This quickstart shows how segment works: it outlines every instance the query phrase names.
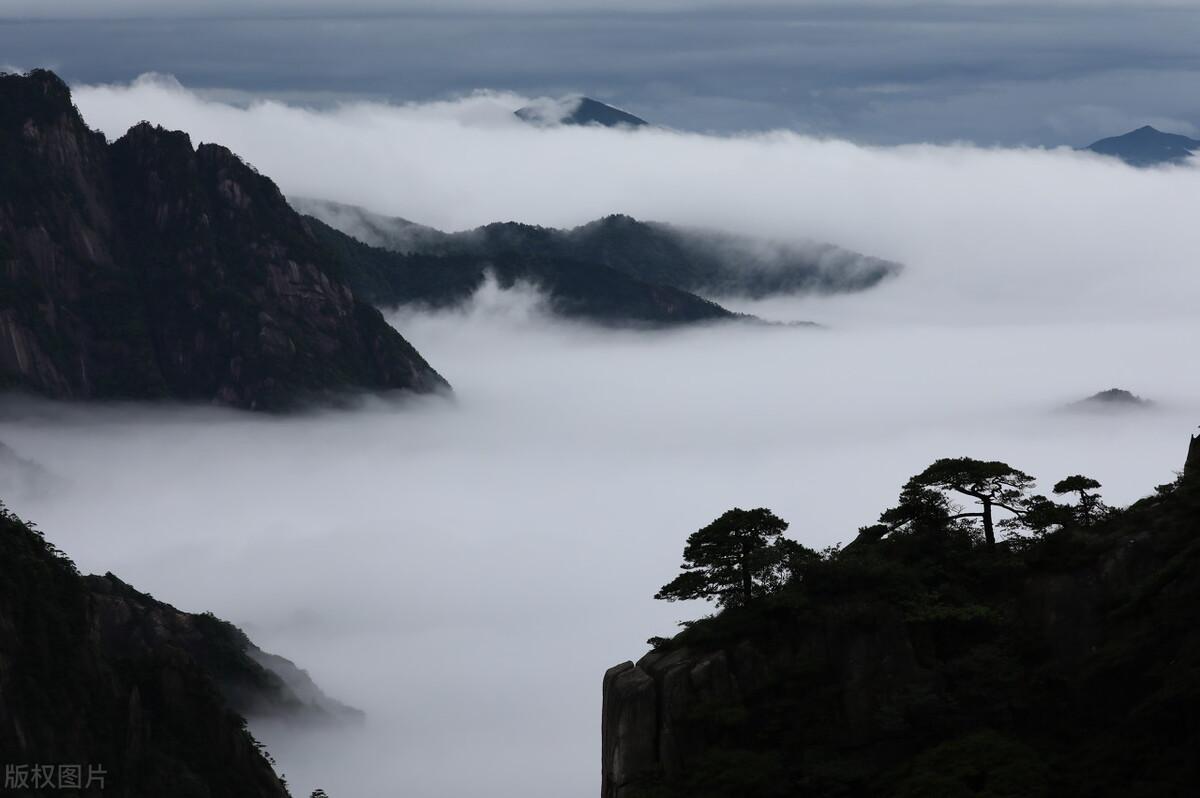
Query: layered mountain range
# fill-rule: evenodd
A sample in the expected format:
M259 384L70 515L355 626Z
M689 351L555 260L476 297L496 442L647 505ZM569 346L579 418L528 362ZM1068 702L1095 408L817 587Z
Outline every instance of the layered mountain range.
M338 264L270 180L215 143L193 147L188 135L141 123L112 144L86 124L72 103L68 87L50 71L36 70L26 75L0 75L0 385L64 399L162 398L219 403L251 409L279 409L358 391L438 391L447 384L371 305L355 296Z
M867 290L900 272L900 264L844 250L829 244L772 242L707 230L697 230L614 215L571 229L555 229L511 222L490 224L468 231L447 233L400 218L381 216L356 207L320 200L292 199L294 205L309 216L314 231L328 247L338 253L355 291L379 305L422 304L437 307L455 304L470 296L490 272L505 286L521 280L542 288L559 314L611 323L673 324L739 318L716 302L725 297L756 299L779 294L826 294Z
M219 144L193 145L187 134L141 123L112 143L88 127L72 103L68 87L50 71L36 70L26 75L0 75L0 386L60 399L169 399L271 411L330 401L365 391L445 391L447 382L384 319L375 306L443 307L465 301L492 275L503 287L524 283L539 288L557 314L611 325L662 326L751 318L718 305L717 298L866 290L899 271L898 264L820 244L781 244L612 216L567 231L506 222L454 234L328 202L295 201L307 218L295 212L272 182Z

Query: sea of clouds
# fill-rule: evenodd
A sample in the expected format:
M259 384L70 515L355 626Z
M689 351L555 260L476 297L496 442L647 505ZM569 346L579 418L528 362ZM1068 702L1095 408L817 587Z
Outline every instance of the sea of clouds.
M1200 413L1200 372L1192 367L1198 332L1200 226L1192 219L1200 171L1190 166L1144 171L1075 152L937 147L869 148L786 133L717 138L662 130L540 129L510 117L527 98L491 93L422 106L352 105L325 109L217 102L158 77L126 86L76 87L76 100L86 118L112 138L143 117L231 147L293 195L324 197L454 230L504 218L564 227L610 212L773 238L817 238L907 264L902 276L864 295L737 304L770 319L818 319L824 329L729 325L651 333L599 330L547 317L535 289L486 287L463 309L434 314L398 311L391 320L456 387L455 397L366 402L357 409L274 418L195 407L9 405L0 416L0 438L16 455L5 460L7 501L89 571L110 571L184 610L210 610L243 626L263 648L295 659L331 694L368 712L363 727L298 729L253 722L299 795L321 785L335 798L347 796L592 796L598 791L600 678L606 667L644 652L644 640L707 608L654 602L650 596L675 573L685 536L730 507L768 506L792 523L790 535L816 549L847 540L893 501L902 482L937 457L966 455L1007 460L1049 484L1076 471L1099 478L1111 503L1131 502L1174 476ZM1066 413L1063 404L1116 385L1157 400L1153 409L1123 413Z
M169 77L148 75L128 85L77 86L74 98L88 121L114 139L143 118L191 133L194 142L213 141L226 145L279 183L286 195L337 200L451 231L504 220L568 227L611 213L781 239L815 239L910 265L908 277L866 304L855 303L853 315L924 320L1131 319L1193 314L1196 305L1194 254L1200 250L1200 226L1194 224L1193 201L1200 188L1200 168L1137 170L1109 158L1063 149L982 149L968 145L869 147L782 131L721 137L659 129L537 128L511 114L532 99L487 91L444 102L401 105L353 103L318 109L265 100L233 105L190 92Z

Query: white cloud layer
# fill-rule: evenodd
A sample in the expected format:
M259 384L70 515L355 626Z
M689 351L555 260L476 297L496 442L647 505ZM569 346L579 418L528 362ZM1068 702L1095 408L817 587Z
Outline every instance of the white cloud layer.
M649 599L675 572L685 536L731 506L769 506L792 523L791 535L814 548L846 539L893 500L904 480L940 455L1002 458L1049 483L1072 472L1096 476L1110 502L1126 503L1172 477L1200 411L1200 372L1191 367L1200 335L1196 168L1142 171L1076 153L948 147L867 148L784 133L724 138L653 131L532 128L510 117L526 98L489 94L425 106L350 105L323 112L269 102L242 108L203 99L169 82L148 79L126 87L79 87L75 97L88 119L113 137L143 117L228 145L296 195L327 197L453 229L505 218L565 226L610 212L773 237L815 237L907 263L907 273L878 291L834 300L776 301L745 307L768 317L829 320L829 330L727 326L653 334L603 332L547 320L529 289L503 294L490 285L461 313L397 316L395 324L456 387L458 397L275 420L207 409L127 407L8 410L0 416L0 440L12 448L7 500L89 571L109 571L187 610L209 609L246 627L260 645L297 660L328 692L369 712L363 730L305 733L257 725L298 795L322 785L333 796L585 798L598 790L600 677L607 666L645 650L642 641L703 610ZM1123 415L1075 415L1055 408L1109 386L1130 388L1159 402L1158 409Z
M203 98L167 78L147 76L130 85L76 87L76 100L89 122L115 138L143 117L228 146L278 182L287 194L339 200L450 230L508 219L547 225L573 225L613 212L676 223L717 227L766 237L818 239L907 264L906 277L851 307L827 303L807 311L822 321L850 317L1001 321L1018 317L1028 320L1185 317L1194 314L1200 291L1194 253L1200 252L1200 225L1194 224L1194 198L1200 190L1200 168L1134 170L1114 160L1060 149L983 149L967 146L867 147L784 132L720 137L663 130L620 131L595 128L536 128L513 118L511 111L530 100L512 94L480 93L452 101L402 105L356 103L320 110L265 101L241 107Z
M45 470L54 490L20 490L8 500L89 571L109 571L187 610L211 610L242 625L261 646L295 659L331 694L368 711L362 730L295 730L254 723L299 796L320 785L336 798L491 796L498 798L589 798L598 790L600 678L606 667L646 650L643 640L706 608L656 603L650 596L676 572L685 536L732 506L769 506L792 523L790 534L815 549L848 538L894 500L903 481L939 456L999 457L1040 477L1043 490L1061 476L1082 471L1101 480L1109 501L1127 503L1173 477L1200 409L1200 374L1189 368L1198 325L1194 322L956 327L919 326L834 330L722 327L657 335L602 332L546 320L528 290L505 295L489 286L467 312L397 318L396 323L457 386L457 398L276 420L212 410L117 408L3 416L0 439ZM1109 385L1128 386L1161 402L1160 410L1112 416L1063 414L1056 407Z

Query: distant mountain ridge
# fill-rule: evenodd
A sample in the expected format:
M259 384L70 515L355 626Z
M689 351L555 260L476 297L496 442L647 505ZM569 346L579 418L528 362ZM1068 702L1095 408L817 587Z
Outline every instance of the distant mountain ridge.
M219 403L248 409L277 410L358 391L438 391L449 386L372 306L354 296L336 262L274 185L224 147L205 143L194 149L188 135L141 123L111 145L83 122L65 83L50 71L36 70L26 75L0 75L0 386L65 399L170 399Z
M1166 133L1147 125L1125 134L1099 140L1084 148L1093 152L1118 158L1133 166L1143 167L1186 162L1195 152L1200 151L1200 140L1177 134Z
M724 297L758 298L787 293L834 293L866 290L900 271L901 265L820 243L792 244L759 241L720 232L686 229L615 214L572 229L546 228L510 222L490 224L470 231L446 233L399 218L389 218L350 206L320 200L292 199L298 210L380 251L368 252L324 232L327 245L341 253L348 272L357 280L356 290L381 305L419 302L439 306L459 301L476 288L488 267L504 279L527 279L554 293L569 288L610 293L620 284L629 295L651 291L674 298L656 314L650 307L638 312L615 303L574 315L664 323L703 320L734 316L713 303ZM587 295L563 296L581 309Z
M513 113L524 121L540 125L565 125L580 126L595 125L613 128L627 127L634 128L648 126L648 122L632 114L588 97L583 96L556 100L539 102L518 109Z
M501 246L483 253L474 251L398 252L368 245L310 216L308 223L326 247L337 254L355 292L380 306L415 305L441 309L465 302L483 286L490 274L504 289L529 283L545 294L552 314L607 325L657 327L753 318L732 312L713 302L669 286L646 282L597 263L550 255L535 249ZM509 223L499 226L512 232L515 239L538 238L546 233L543 229Z
M1069 410L1091 412L1115 412L1133 410L1145 410L1153 407L1154 403L1125 389L1117 388L1110 388L1069 404L1065 409Z

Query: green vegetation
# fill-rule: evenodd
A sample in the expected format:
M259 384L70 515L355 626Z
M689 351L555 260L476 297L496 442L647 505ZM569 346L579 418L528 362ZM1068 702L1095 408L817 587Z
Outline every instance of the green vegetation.
M673 749L627 787L636 795L676 798L768 798L774 796L1107 796L1129 798L1189 795L1200 779L1200 725L1200 526L1200 469L1194 469L1126 509L1110 509L1100 501L1097 480L1075 474L1054 484L1054 494L1076 497L1067 505L1031 493L1032 477L1004 463L959 458L938 461L904 485L899 502L849 544L794 563L785 580L755 579L752 594L734 588L733 542L746 534L738 524L715 524L688 538L688 564L704 563L695 541L703 532L717 554L717 567L689 569L668 588L680 598L737 596L718 614L690 623L672 639L654 638L656 650L638 665L659 684L659 724L669 724ZM783 521L765 526L774 547L785 543Z
M995 508L1005 509L1019 518L1025 511L1026 492L1034 482L1034 478L1000 461L982 461L971 458L947 458L936 461L920 474L913 477L905 487L905 494L919 495L922 504L926 501L925 492L930 491L942 494L944 502L946 494L955 494L973 499L981 509L977 512L959 512L948 516L947 521L968 518L980 518L986 543L990 548L996 545L995 526L993 516Z
M1078 494L1078 500L1076 516L1076 522L1081 525L1086 526L1092 523L1101 514L1107 510L1106 506L1101 502L1098 495L1088 491L1095 491L1102 487L1098 481L1092 478L1081 475L1074 475L1061 480L1053 486L1053 492L1057 495L1072 493Z
M655 598L671 601L701 598L716 602L717 606L730 606L748 603L757 595L772 592L785 583L793 568L808 554L816 555L793 541L781 538L788 524L765 508L745 510L735 507L713 522L689 536L684 552L683 572L659 591Z
M0 718L0 760L9 763L90 763L105 770L105 794L128 797L158 795L182 798L286 798L287 793L257 742L245 730L245 720L231 710L209 673L187 651L189 641L151 639L162 627L161 618L144 616L137 602L153 600L110 577L81 577L72 562L34 529L0 505Z

